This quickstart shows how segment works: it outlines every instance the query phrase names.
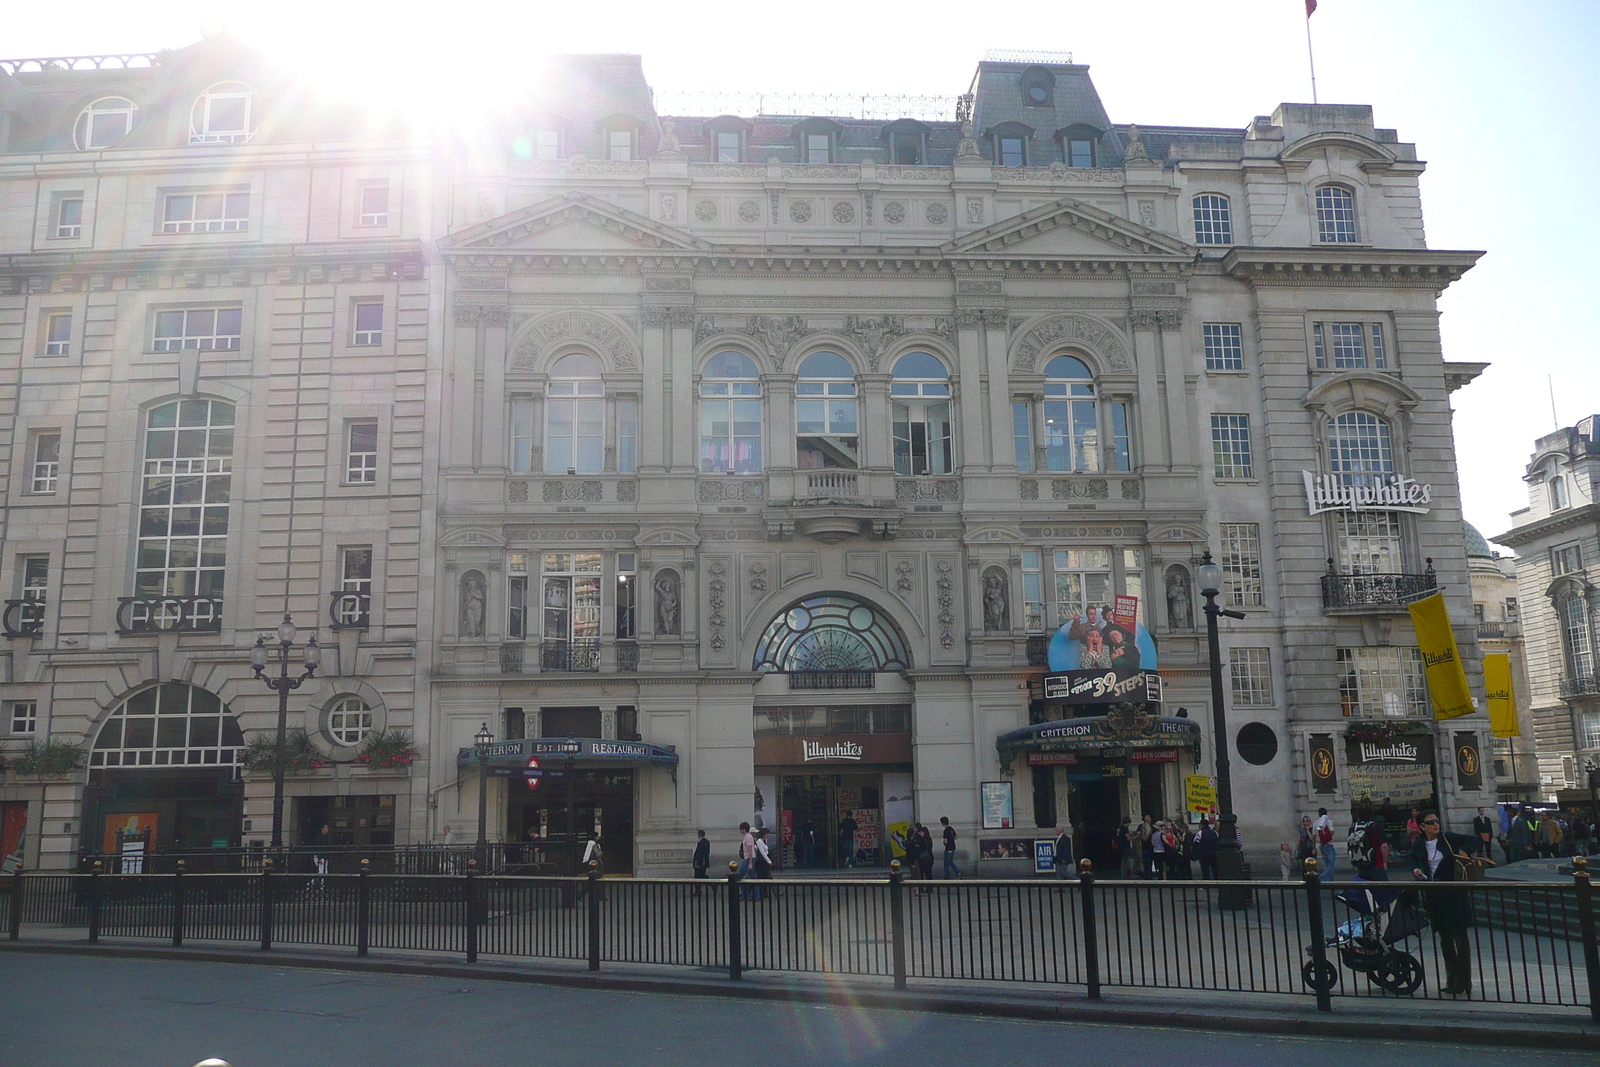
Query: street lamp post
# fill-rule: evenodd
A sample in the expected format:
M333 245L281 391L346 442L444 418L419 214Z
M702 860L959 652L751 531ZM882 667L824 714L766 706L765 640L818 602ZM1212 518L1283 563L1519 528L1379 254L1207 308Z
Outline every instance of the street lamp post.
M321 653L314 634L308 641L303 654L304 674L292 679L289 674L289 653L297 631L288 613L277 630L280 673L278 677L269 677L264 673L270 659L265 637L261 635L251 650L251 664L254 675L279 695L274 776L271 847L276 850L283 847L283 818L288 694L314 675L321 662Z
M487 873L486 859L487 853L487 804L488 750L493 741L493 736L485 721L475 736L477 761L479 768L478 817L476 848L479 871Z
M1592 814L1593 820L1600 821L1600 764L1592 757L1586 760L1584 768L1586 773L1588 786L1591 793Z
M1220 880L1234 881L1243 879L1243 858L1237 831L1237 820L1232 798L1228 732L1224 702L1218 619L1222 616L1237 619L1245 618L1244 613L1220 608L1216 602L1222 582L1222 568L1214 562L1208 548L1203 555L1198 574L1207 622L1207 629L1218 803L1220 810L1219 849L1217 859L1217 875ZM1249 891L1225 888L1219 895L1219 906L1236 910L1248 905Z

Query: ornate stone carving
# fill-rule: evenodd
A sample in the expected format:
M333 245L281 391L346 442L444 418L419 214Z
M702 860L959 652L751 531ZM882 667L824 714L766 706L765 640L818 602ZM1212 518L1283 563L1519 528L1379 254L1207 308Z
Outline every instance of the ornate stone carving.
M1009 610L1009 580L1003 567L991 566L984 571L982 579L982 594L984 629L987 634L1010 631Z
M872 372L879 372L882 352L890 343L905 333L904 320L896 316L885 316L880 318L848 316L845 331L868 354L869 368Z
M884 221L892 225L899 225L905 222L906 214L906 207L903 201L892 200L884 204L882 213Z
M1052 480L1052 499L1057 500L1082 499L1109 500L1109 486L1107 480L1102 478L1074 479L1059 478Z
M659 200L661 217L666 220L676 221L677 216L677 196L673 194L662 194Z
M658 572L653 584L655 604L655 633L659 636L675 636L681 634L681 585L678 573L670 568Z
M1054 315L1032 327L1017 346L1015 364L1018 370L1031 371L1036 369L1040 355L1049 348L1061 342L1078 342L1103 358L1110 368L1125 370L1132 369L1127 349L1122 340L1105 325L1087 317L1073 314Z
M744 222L751 223L759 221L761 217L761 210L759 202L755 200L746 200L741 202L737 210L739 219Z
M998 278L962 278L957 280L957 293L965 295L993 295L1003 293L1003 281Z
M982 197L967 197L965 201L966 213L966 221L970 224L982 224L984 215Z
M665 118L662 122L662 130L658 144L658 155L665 155L671 153L679 153L681 149L680 141L675 132L675 121Z
M759 478L728 478L724 479L701 479L698 484L698 500L704 503L745 502L762 503L765 497L765 481Z
M512 502L527 502L529 498L529 482L520 480L509 483L508 491L508 499Z
M749 588L754 592L764 592L767 587L767 580L768 568L766 563L758 561L751 564L750 569Z
M1154 228L1156 222L1155 213L1155 202L1151 200L1140 200L1138 204L1139 220L1146 228Z
M486 611L486 583L483 573L477 570L470 570L462 574L459 583L459 595L458 624L459 636L463 638L481 638L484 634Z
M692 281L688 276L674 275L652 275L645 278L645 286L647 290L658 291L687 291L692 289Z
M813 216L813 206L811 200L802 200L791 201L789 209L789 217L794 223L801 224L809 223Z
M903 593L909 593L914 587L914 581L912 575L914 568L911 561L902 559L895 564L896 575L895 584L898 590Z
M953 613L954 593L953 566L949 560L940 560L935 567L938 573L936 580L938 610L937 619L941 629L940 643L943 648L948 649L954 645L954 637L951 628L956 620Z
M939 316L934 318L932 325L929 332L948 342L954 341L954 320L948 316Z
M766 316L756 315L749 318L744 332L762 342L778 368L782 368L789 350L796 341L814 331L806 323L804 319L797 315L777 316Z
M504 327L508 325L510 320L509 310L505 305L457 304L454 310L454 320L457 326L473 326Z
M602 498L602 482L597 479L584 479L582 480L551 480L543 482L542 497L543 502L599 502Z
M1173 565L1166 570L1164 583L1167 606L1167 622L1169 629L1178 630L1194 629L1192 590L1188 572L1183 566Z
M1039 499L1039 488L1037 479L1021 479L1019 482L1019 496L1021 500L1030 500L1035 501Z
M848 224L854 222L856 213L855 205L848 201L837 201L832 206L831 213L834 221L839 224Z
M949 210L947 205L941 202L935 202L925 205L925 217L928 223L941 226L947 223L949 219Z
M718 213L718 208L715 200L703 199L696 203L694 210L696 219L703 222L710 222L716 220Z
M960 500L960 483L952 479L910 478L900 478L895 481L896 500L902 502L925 501L939 501L944 502Z
M616 483L616 501L621 502L637 502L638 483L633 480L621 480Z
M1141 483L1139 479L1133 478L1126 478L1121 480L1120 488L1122 500L1138 500L1141 496Z
M1128 322L1131 329L1178 329L1182 322L1182 312L1174 309L1134 309L1130 310Z
M604 353L617 369L635 369L639 366L638 350L634 341L623 329L610 319L590 311L570 310L552 313L537 320L524 332L515 347L512 366L521 369L532 369L541 363L545 354L555 346L572 341L580 341Z

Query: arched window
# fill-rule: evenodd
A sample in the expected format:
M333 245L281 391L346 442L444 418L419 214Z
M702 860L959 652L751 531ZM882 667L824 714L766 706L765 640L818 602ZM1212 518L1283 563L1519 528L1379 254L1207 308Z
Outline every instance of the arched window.
M195 101L191 116L190 144L244 144L253 138L259 122L260 98L250 86L239 82L226 82L211 86Z
M1319 241L1334 243L1352 243L1357 241L1357 235L1354 193L1350 189L1338 185L1324 185L1315 190L1315 206Z
M373 713L369 705L358 696L346 696L337 701L328 711L326 732L331 740L342 746L354 746L363 742L373 728Z
M701 471L707 473L759 473L762 469L762 402L758 368L749 357L736 351L725 351L713 355L704 367L700 389L700 437Z
M901 475L948 474L953 470L951 422L951 390L947 368L937 357L925 352L911 352L899 358L894 365L892 382L894 459L896 472Z
M1569 502L1566 483L1563 475L1557 472L1548 481L1548 493L1549 507L1551 511L1561 510L1567 507Z
M1119 402L1106 403L1104 417L1107 425L1103 430L1092 373L1077 357L1062 355L1047 363L1043 410L1043 436L1047 470L1069 472L1096 472L1106 468L1108 461L1103 446L1108 437L1111 443L1109 469L1123 471L1131 469L1126 404Z
M92 150L110 146L128 134L136 121L139 108L133 101L123 97L104 97L93 102L81 112L74 126L74 143L79 150Z
M90 767L232 766L237 763L245 739L229 708L209 691L173 681L134 694L112 711L96 737L90 759Z
M587 354L575 353L562 358L552 367L547 387L545 451L545 468L547 473L598 474L603 469L605 429L604 408L604 388L599 362Z
M1558 615L1561 624L1568 677L1575 680L1593 678L1595 671L1593 636L1588 601L1581 591L1574 589L1560 596L1557 602Z
M186 399L154 407L147 413L134 597L129 617L121 620L126 629L215 629L219 624L225 577L235 411L232 405L216 400Z
M845 594L829 593L801 600L773 619L763 634L755 652L753 669L758 672L819 673L892 671L909 669L912 665L908 644L893 621L872 605Z
M800 364L796 386L796 415L797 461L800 469L840 468L856 470L860 465L858 404L853 367L835 352L821 351L810 355Z
M1233 243L1230 202L1227 197L1216 194L1201 194L1193 198L1193 214L1195 243L1201 245L1227 245Z
M1367 487L1381 482L1394 473L1394 458L1389 424L1378 416L1364 412L1348 412L1333 419L1329 425L1328 442L1330 468L1338 485Z

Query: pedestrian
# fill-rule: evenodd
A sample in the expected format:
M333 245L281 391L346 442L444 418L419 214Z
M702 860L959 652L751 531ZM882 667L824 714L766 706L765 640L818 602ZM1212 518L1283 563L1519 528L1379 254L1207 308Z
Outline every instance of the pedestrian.
M1382 822L1375 817L1369 803L1361 803L1353 811L1353 824L1347 840L1347 855L1358 878L1368 881L1388 881L1389 848Z
M919 823L916 830L919 840L918 861L921 880L926 881L933 881L934 852L935 846L931 831L927 826Z
M1532 840L1530 821L1524 816L1523 809L1519 806L1515 806L1511 809L1506 838L1507 855L1508 863L1523 860L1531 854Z
M1137 841L1139 848L1141 871L1141 877L1148 879L1154 876L1153 839L1156 832L1151 816L1146 813L1137 829Z
M854 866L855 841L858 825L855 819L847 812L838 824L839 854L835 866Z
M941 817L943 850L943 873L946 880L961 877L961 872L955 863L956 851L957 833L952 826L948 817Z
M710 845L705 831L701 828L697 833L697 840L692 857L693 877L697 880L707 880L710 863ZM692 895L698 897L702 895L702 886L694 885Z
M755 832L752 861L753 878L759 880L771 880L773 870L767 838L768 830L764 827ZM763 899L761 887L757 886L753 888L753 900L759 901Z
M906 833L903 846L905 851L904 871L905 877L911 880L919 879L921 870L920 855L922 844L921 836L919 832L920 824L913 822ZM916 895L920 895L920 890L915 890Z
M1175 820L1173 824L1175 839L1175 847L1169 855L1169 865L1173 865L1173 877L1178 880L1193 880L1193 863L1196 853L1196 845L1195 836L1186 823L1181 820Z
M1222 835L1217 832L1217 828L1208 820L1200 824L1200 832L1194 836L1194 858L1200 861L1200 877L1215 882L1217 878L1217 849L1222 846Z
M1280 843L1279 862L1281 880L1290 880L1294 859L1294 854L1289 842Z
M1319 876L1326 881L1331 878L1336 862L1336 850L1334 844L1334 829L1332 820L1326 808L1322 806L1319 810L1319 815L1314 825L1317 841L1319 857Z
M741 837L738 854L737 877L743 882L747 882L753 877L753 864L755 853L755 838L749 822L740 822L739 827ZM751 887L744 885L741 890L742 899L752 899Z
M1417 808L1412 808L1410 815L1406 823L1406 830L1410 844L1414 844L1422 835L1419 812Z
M1075 866L1072 860L1072 830L1059 824L1056 828L1056 878L1061 881L1074 875Z
M795 841L796 867L810 867L814 860L814 826L808 817L801 822L796 832Z
M1471 945L1467 931L1475 924L1472 902L1466 892L1434 891L1427 894L1427 908L1445 964L1447 983L1440 991L1448 995L1470 994L1472 982ZM1444 832L1437 812L1429 811L1421 814L1418 823L1421 834L1410 850L1409 859L1414 879L1436 882L1464 881L1464 874L1457 858L1460 853L1478 854L1484 843L1475 836Z
M1137 876L1139 857L1136 837L1130 830L1130 820L1124 817L1113 832L1112 846L1120 861L1120 874L1123 879L1131 879Z
M1488 847L1493 839L1494 824L1486 814L1484 807L1478 807L1473 822L1473 831L1485 845L1486 854L1488 854Z
M1164 820L1154 824L1151 842L1152 859L1151 868L1151 877L1157 880L1164 880L1167 876L1167 856L1168 848L1167 843L1170 837L1168 826Z
M1302 865L1306 859L1316 860L1318 855L1312 823L1309 816L1303 816L1299 827L1295 853L1297 863Z

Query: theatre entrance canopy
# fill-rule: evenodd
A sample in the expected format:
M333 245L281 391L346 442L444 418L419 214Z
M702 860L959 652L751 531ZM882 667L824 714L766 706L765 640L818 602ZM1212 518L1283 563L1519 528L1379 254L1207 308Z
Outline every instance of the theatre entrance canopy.
M487 756L490 772L512 777L523 771L531 756L553 767L571 766L586 769L658 766L668 768L675 776L680 757L672 747L646 742L575 738L541 738L496 742L488 746ZM477 766L478 749L469 746L458 749L457 764L462 769Z
M1036 754L1072 754L1102 759L1125 757L1133 762L1141 762L1141 754L1190 752L1197 755L1200 744L1200 727L1186 717L1150 715L1138 710L1138 705L1117 705L1107 714L1045 722L1014 730L1000 736L996 742L1002 765L1009 764L1018 754L1030 757Z

